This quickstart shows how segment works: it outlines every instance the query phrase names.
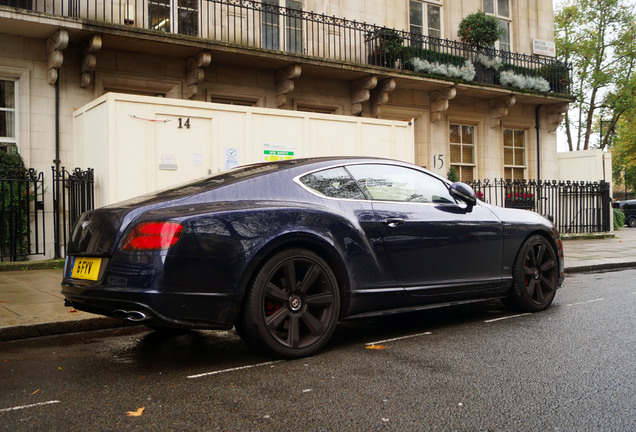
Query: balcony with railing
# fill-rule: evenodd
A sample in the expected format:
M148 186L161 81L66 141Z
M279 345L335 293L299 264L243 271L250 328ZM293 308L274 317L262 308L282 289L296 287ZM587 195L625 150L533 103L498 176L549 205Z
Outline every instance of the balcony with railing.
M228 45L346 63L366 67L371 66L406 72L418 76L428 76L456 81L514 88L534 93L555 94L569 97L570 66L553 59L472 46L464 43L359 22L251 0L0 0L0 5L30 10L45 14L75 18L87 23L91 22L142 29L151 33L178 34Z

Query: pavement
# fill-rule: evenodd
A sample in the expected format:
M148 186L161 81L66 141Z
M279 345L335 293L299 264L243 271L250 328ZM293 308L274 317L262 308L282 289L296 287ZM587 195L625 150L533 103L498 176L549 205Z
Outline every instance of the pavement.
M43 336L118 327L132 325L121 321L83 312L64 306L60 285L63 269L40 269L0 271L0 341L8 341ZM574 239L563 240L566 273L573 273L614 270L625 268L636 268L636 229L625 227L615 233L614 238ZM4 266L0 262L0 269L17 268L14 266Z

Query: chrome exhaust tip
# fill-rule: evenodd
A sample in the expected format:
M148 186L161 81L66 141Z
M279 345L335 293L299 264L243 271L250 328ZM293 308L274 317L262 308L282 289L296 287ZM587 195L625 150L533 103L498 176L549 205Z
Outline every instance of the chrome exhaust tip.
M112 316L118 319L125 320L133 322L141 322L146 321L150 319L146 314L140 311L129 311L119 309L121 310L116 310L112 312Z

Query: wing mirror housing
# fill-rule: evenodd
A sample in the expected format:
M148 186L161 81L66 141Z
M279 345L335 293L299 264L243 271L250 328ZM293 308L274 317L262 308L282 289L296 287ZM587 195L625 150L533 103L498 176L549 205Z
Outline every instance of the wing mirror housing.
M476 195L473 189L468 185L462 182L456 182L450 185L449 191L451 196L457 200L464 202L467 206L468 211L471 211L476 204L477 200Z

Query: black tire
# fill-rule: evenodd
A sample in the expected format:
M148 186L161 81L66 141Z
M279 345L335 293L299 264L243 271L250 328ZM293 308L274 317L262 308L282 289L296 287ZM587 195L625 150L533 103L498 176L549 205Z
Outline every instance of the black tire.
M558 261L554 249L544 237L537 235L529 238L521 247L515 261L513 268L513 282L511 295L506 304L510 305L519 310L527 312L536 312L546 309L553 301L558 284L559 274Z
M636 227L636 217L630 217L627 222L627 224L628 226L633 228Z
M266 354L281 358L298 358L314 354L328 342L338 322L340 306L340 294L337 281L333 272L327 263L313 252L302 249L290 249L279 253L268 259L256 274L247 290L242 310L236 325L237 332L247 344Z

